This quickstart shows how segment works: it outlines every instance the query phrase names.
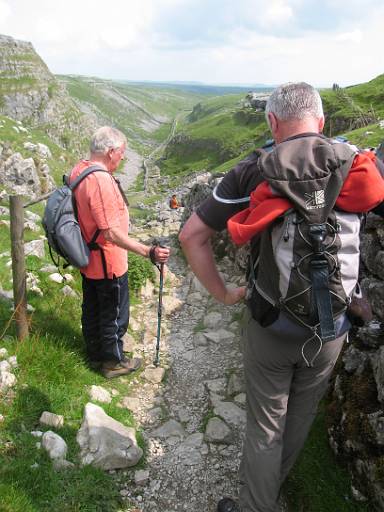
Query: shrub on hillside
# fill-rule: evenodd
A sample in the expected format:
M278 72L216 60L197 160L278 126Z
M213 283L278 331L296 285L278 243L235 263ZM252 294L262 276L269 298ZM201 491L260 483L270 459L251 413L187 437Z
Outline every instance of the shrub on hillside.
M154 267L151 262L147 259L130 252L128 258L128 270L129 288L131 292L136 294L139 290L145 283L148 278L153 282L155 282L155 271Z

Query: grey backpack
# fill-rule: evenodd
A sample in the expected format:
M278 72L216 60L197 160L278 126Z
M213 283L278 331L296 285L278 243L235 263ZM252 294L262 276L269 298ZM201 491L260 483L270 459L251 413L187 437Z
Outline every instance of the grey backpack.
M308 329L312 339L317 338L321 343L336 338L335 320L347 310L358 282L359 264L359 237L361 218L359 214L342 212L335 208L335 203L357 152L347 144L341 144L321 136L302 136L279 144L272 152L261 151L258 162L260 172L276 195L289 199L293 207L271 224L260 236L258 254L251 266L250 284L251 308L260 323L269 323L261 317L263 313L260 297L277 311L283 311L298 324Z
M95 242L101 230L96 230L91 242L87 243L83 238L77 218L76 204L74 199L73 190L90 174L96 172L108 172L97 166L91 166L86 169L70 184L67 176L63 177L64 185L52 192L47 201L42 222L48 242L51 256L54 263L59 267L59 262L55 260L52 254L52 250L57 254L65 259L67 264L79 268L87 266L89 262L90 250L102 250Z

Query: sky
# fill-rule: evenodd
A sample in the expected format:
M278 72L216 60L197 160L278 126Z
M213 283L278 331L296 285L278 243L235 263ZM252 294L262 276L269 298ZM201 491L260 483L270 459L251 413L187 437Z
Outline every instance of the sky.
M30 42L54 74L80 74L112 79L166 81L194 81L213 84L260 84L275 85L290 81L305 81L319 87L330 87L334 82L342 86L365 82L384 72L383 46L384 4L382 0L220 0L65 0L0 0L0 33Z

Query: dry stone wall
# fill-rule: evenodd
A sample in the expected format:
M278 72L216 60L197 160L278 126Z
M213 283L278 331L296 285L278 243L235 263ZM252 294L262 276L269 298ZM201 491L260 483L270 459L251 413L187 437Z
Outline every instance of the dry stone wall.
M376 505L377 510L384 511L384 281L383 259L384 255L384 225L382 219L370 213L368 218L361 246L362 274L362 286L370 301L375 317L369 324L352 332L351 340L344 351L333 387L328 416L330 442L334 451L348 466L353 476L353 494L359 500L363 501L369 497Z

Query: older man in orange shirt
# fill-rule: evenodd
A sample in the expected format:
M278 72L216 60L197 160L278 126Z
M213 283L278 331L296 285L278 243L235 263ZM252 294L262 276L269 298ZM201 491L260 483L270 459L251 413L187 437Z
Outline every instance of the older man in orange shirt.
M122 338L127 330L129 319L129 304L127 251L132 251L144 257L150 258L153 263L166 263L169 256L169 249L158 246L149 247L129 237L129 215L126 200L113 173L118 167L120 162L124 157L127 142L125 136L119 131L110 127L99 128L92 138L90 148L90 160L81 160L72 171L70 177L71 182L90 166L98 166L102 172L95 172L87 176L74 191L79 222L85 240L89 243L93 242L94 248L91 252L89 264L81 270L83 282L82 327L88 358L92 368L101 367L102 374L107 378L127 374L139 368L141 364L140 358L126 359L122 349Z

